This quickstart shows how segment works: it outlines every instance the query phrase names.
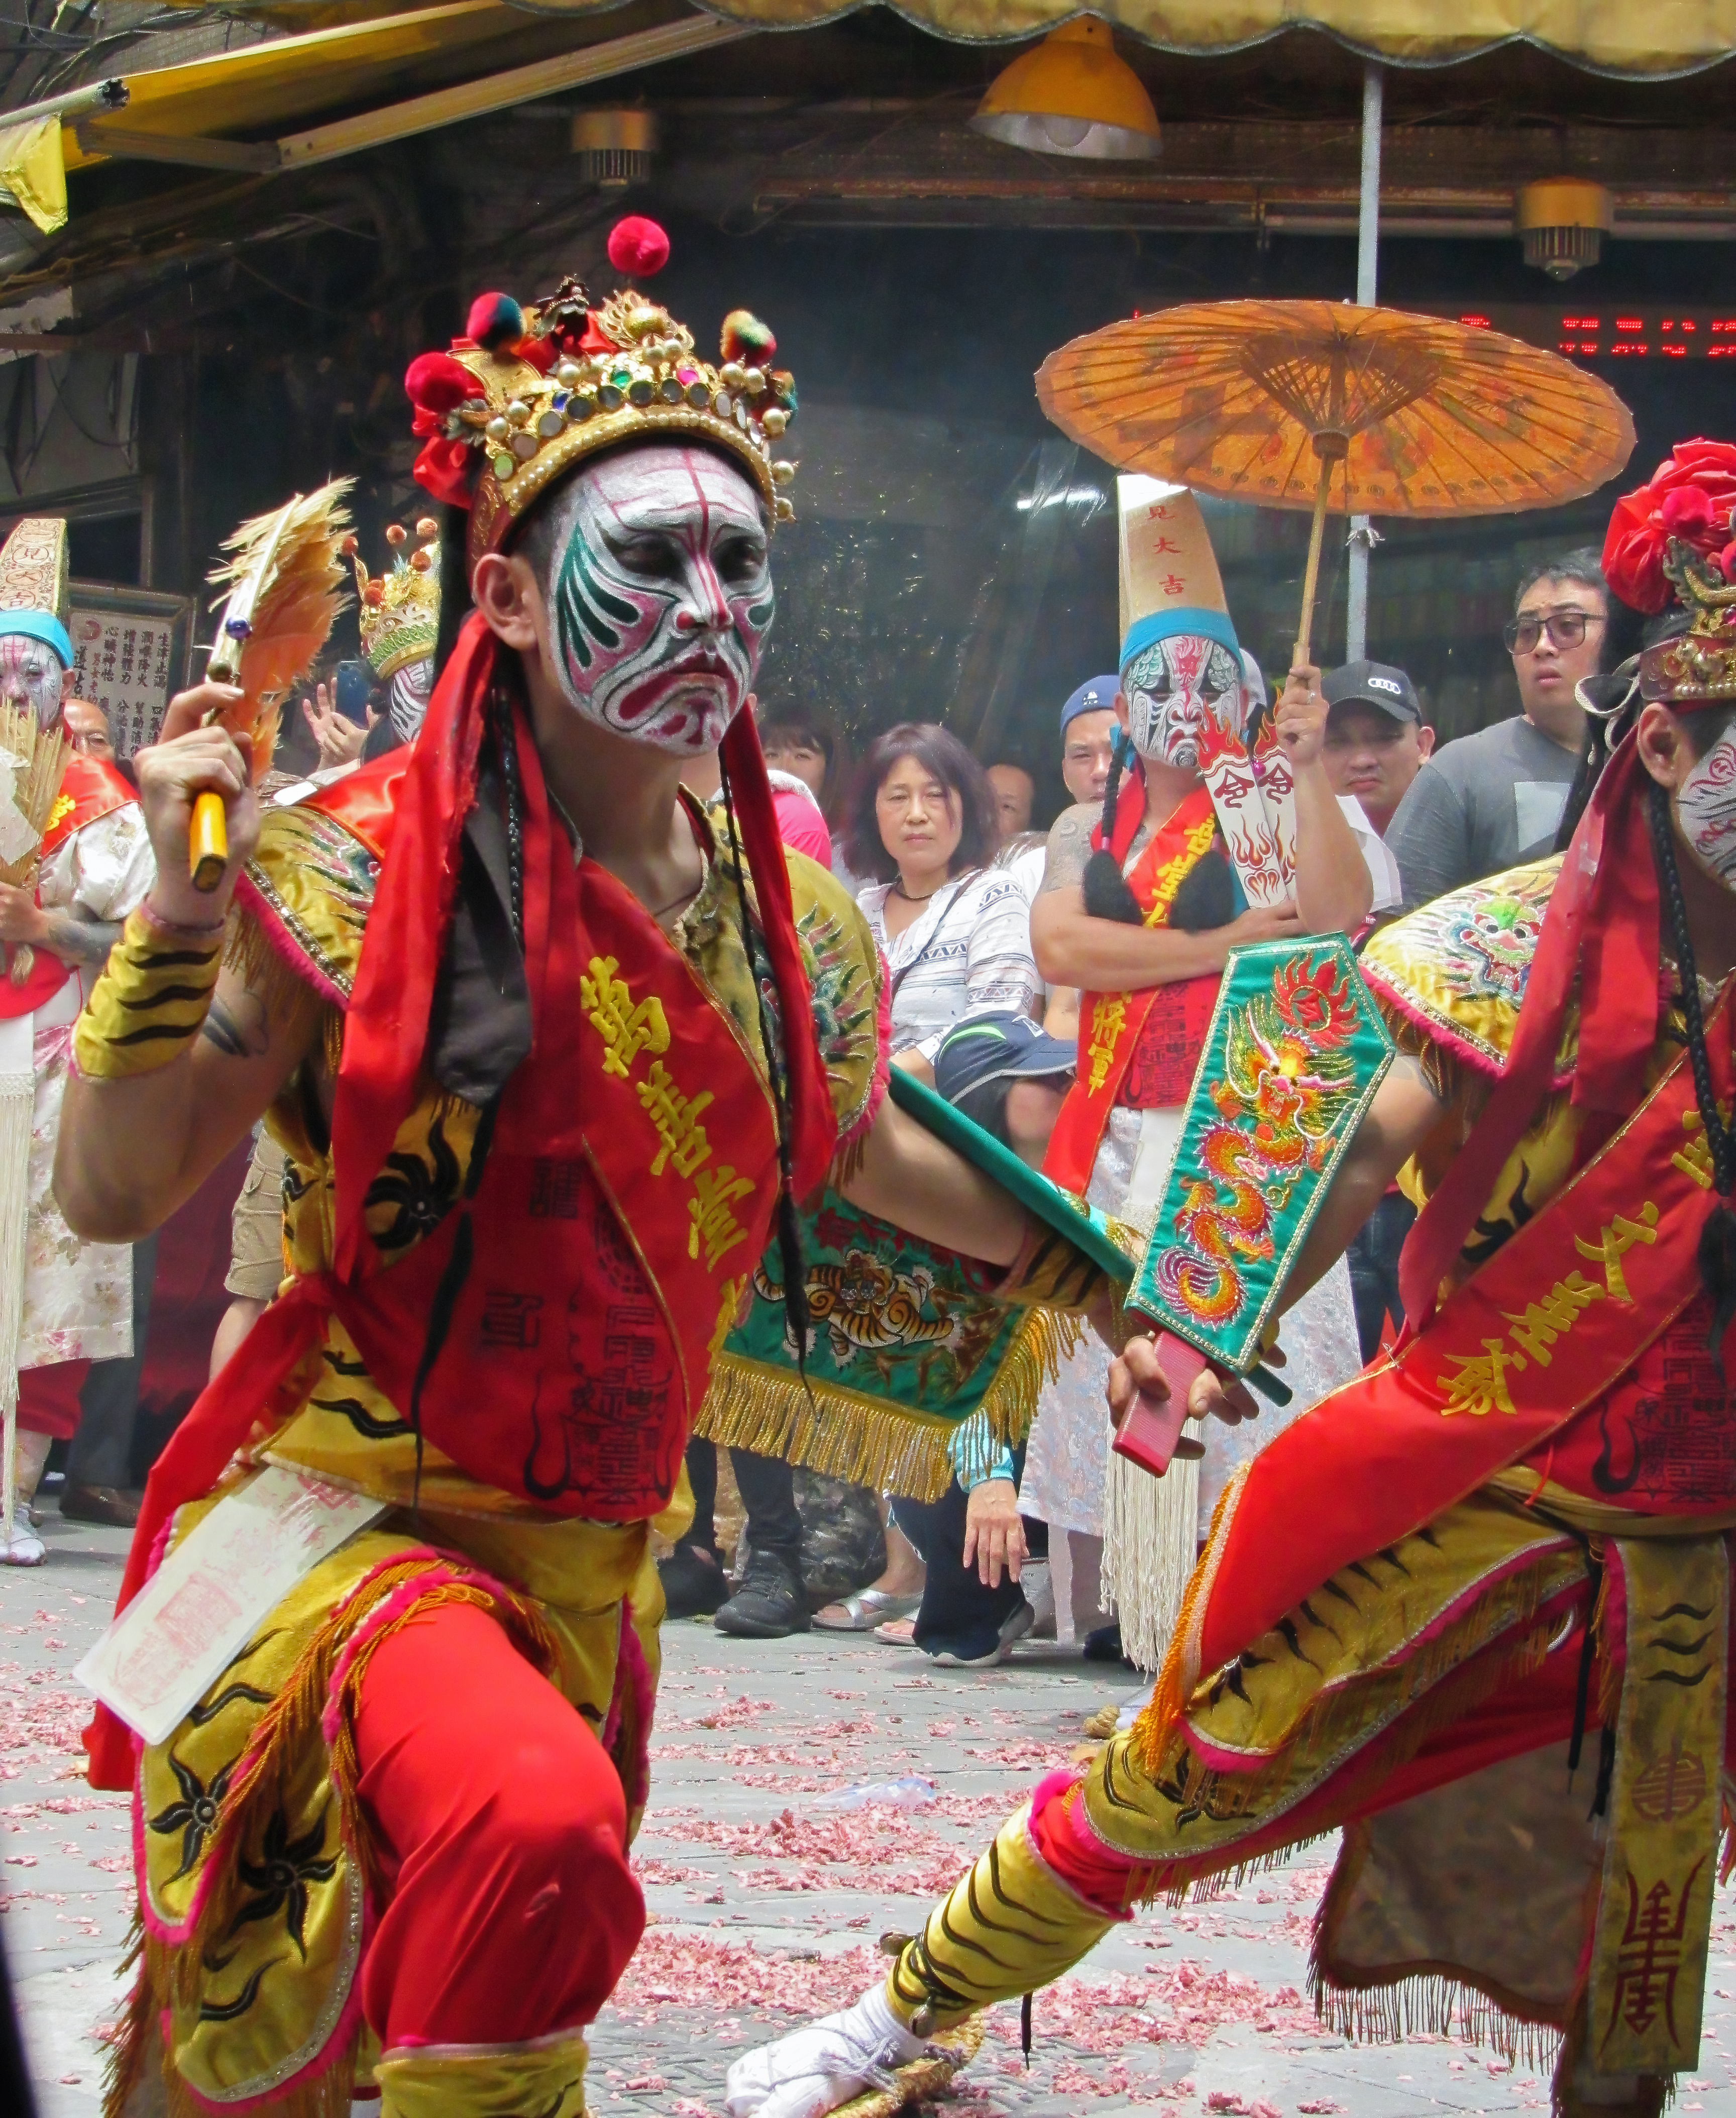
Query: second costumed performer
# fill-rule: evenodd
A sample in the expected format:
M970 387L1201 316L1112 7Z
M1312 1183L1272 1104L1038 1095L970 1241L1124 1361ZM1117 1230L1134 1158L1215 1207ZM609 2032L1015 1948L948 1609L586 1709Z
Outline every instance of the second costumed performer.
M1692 442L1617 506L1603 558L1611 590L1654 618L1642 654L1579 691L1600 731L1580 786L1596 781L1565 854L1457 890L1378 934L1364 964L1401 1055L1378 1089L1295 1266L1290 1298L1337 1256L1397 1172L1424 1205L1401 1263L1408 1330L1395 1350L1282 1431L1227 1487L1151 1706L1087 1770L1046 1780L856 2008L736 2063L730 2118L809 2118L843 2102L875 2057L1059 1977L1138 1902L1344 1830L1315 1936L1314 1977L1323 2015L1359 2037L1447 2032L1535 2059L1554 2053L1556 2118L1655 2118L1698 2056L1714 1890L1729 1868L1730 1557L1736 1497L1730 1374L1736 1297L1731 976L1736 950L1736 447ZM1110 1376L1111 1409L1167 1394L1151 1343L1134 1339ZM1189 1396L1195 1413L1246 1408L1207 1374Z
M422 483L469 514L469 615L433 693L418 742L261 821L240 748L202 717L233 696L207 685L181 696L139 771L159 881L118 948L85 1015L57 1182L73 1225L123 1240L159 1223L261 1115L286 1149L289 1282L179 1431L152 1476L122 1601L203 1521L292 1470L386 1511L260 1606L242 1649L164 1740L141 1745L104 1709L90 1732L94 1783L137 1789L142 1960L109 2110L160 2070L173 2109L335 2113L371 2083L389 2118L579 2118L589 2024L633 1955L645 1917L626 1848L644 1803L661 1598L649 1533L683 1526L675 1496L690 1424L769 1238L791 1242L792 1202L824 1182L921 1237L1006 1267L1004 1299L1074 1256L885 1098L878 964L864 923L824 870L782 849L747 698L774 608L768 538L788 507L778 445L795 397L765 328L737 312L714 366L665 310L633 291L597 305L572 280L539 307L480 297L466 338L412 365ZM190 807L203 789L224 797L230 858L215 896L187 882ZM746 872L678 781L718 745ZM661 233L639 222L610 240L617 269L654 270ZM250 1594L245 1557L223 1593Z
M1316 670L1295 672L1278 707L1272 751L1295 778L1295 848L1282 849L1241 749L1251 719L1247 672L1201 507L1188 490L1129 476L1118 480L1121 671L1114 702L1120 733L1103 802L1068 808L1050 830L1044 877L1031 913L1032 941L1046 977L1081 988L1079 1067L1054 1129L1043 1169L1058 1185L1128 1223L1147 1226L1166 1181L1229 950L1242 946L1357 927L1368 912L1374 887L1356 840L1325 775L1322 754L1327 710ZM1209 1431L1203 1462L1180 1464L1161 1485L1109 1454L1101 1413L1108 1351L1088 1340L1041 1401L1038 1447L1053 1451L1060 1433L1108 1457L1104 1585L1116 1603L1123 1649L1143 1669L1160 1664L1204 1526L1230 1474L1283 1422L1270 1407L1258 1424ZM1296 1412L1355 1373L1360 1363L1347 1269L1341 1264L1286 1322L1283 1347Z

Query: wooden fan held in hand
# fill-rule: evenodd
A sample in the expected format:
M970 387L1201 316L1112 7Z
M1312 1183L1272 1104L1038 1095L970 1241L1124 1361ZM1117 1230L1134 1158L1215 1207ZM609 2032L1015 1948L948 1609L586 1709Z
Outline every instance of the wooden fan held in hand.
M342 603L345 570L340 548L353 528L344 505L354 481L347 478L328 483L307 496L296 495L280 509L244 523L224 545L229 557L210 575L212 582L229 584L207 669L209 681L239 685L242 698L206 718L252 739L252 777L256 784L270 766L279 730L283 699L322 651ZM219 888L229 859L224 799L209 789L195 800L189 840L189 873L196 889L209 893Z
M44 732L32 709L0 705L0 881L21 889L34 890L39 865L41 843L58 797L72 745L62 723ZM14 986L23 986L30 977L35 954L27 943L8 948L8 977Z

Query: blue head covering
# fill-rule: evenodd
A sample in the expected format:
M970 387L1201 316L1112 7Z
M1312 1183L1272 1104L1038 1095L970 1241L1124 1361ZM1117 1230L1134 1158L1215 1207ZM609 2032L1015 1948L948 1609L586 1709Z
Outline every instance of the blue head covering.
M1120 684L1118 675L1111 674L1092 677L1075 689L1060 709L1060 730L1063 736L1072 720L1088 712L1113 710Z
M1121 652L1121 666L1124 671L1138 655L1165 639L1186 635L1207 638L1222 645L1240 660L1242 650L1232 624L1224 612L1201 607L1184 607L1152 613L1135 621L1127 634Z
M64 669L72 669L75 659L71 640L65 625L50 612L30 609L0 609L0 636L12 635L29 637L48 646L59 659Z

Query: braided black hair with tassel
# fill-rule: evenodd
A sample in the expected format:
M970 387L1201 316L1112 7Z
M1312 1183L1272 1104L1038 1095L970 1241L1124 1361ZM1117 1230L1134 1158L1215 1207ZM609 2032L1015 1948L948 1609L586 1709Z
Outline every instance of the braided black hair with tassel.
M805 1390L808 1387L806 1364L810 1319L806 1287L806 1270L793 1195L792 1150L787 1082L760 969L746 884L744 853L737 831L729 772L720 759L721 791L725 811L729 867L734 887L744 952L755 994L774 1116L780 1180L776 1226L787 1326L795 1349L797 1369Z
M1092 853L1083 872L1082 887L1085 909L1091 916L1136 925L1143 924L1140 909L1124 879L1113 851L1118 805L1124 773L1134 755L1126 729L1118 727L1112 743L1110 765L1104 793L1101 830L1103 849Z
M1654 858L1679 977L1690 1064L1710 1161L1714 1202L1700 1237L1697 1260L1701 1283L1714 1311L1708 1348L1721 1378L1724 1373L1721 1349L1725 1333L1736 1316L1736 1219L1729 1203L1736 1184L1736 1141L1717 1103L1706 1043L1697 973L1672 830L1669 796L1662 784L1649 780L1646 796Z

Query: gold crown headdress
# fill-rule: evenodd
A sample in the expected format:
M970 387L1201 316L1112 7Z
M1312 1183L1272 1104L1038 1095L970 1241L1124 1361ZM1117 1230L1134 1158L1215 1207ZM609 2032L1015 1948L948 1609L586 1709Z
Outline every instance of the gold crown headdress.
M1642 699L1671 703L1726 701L1736 698L1736 586L1728 583L1715 561L1702 557L1690 543L1673 539L1663 566L1690 621L1687 631L1646 648L1641 656L1640 688Z
M1683 707L1736 697L1736 446L1700 438L1678 444L1646 484L1617 500L1602 554L1602 571L1609 590L1636 611L1658 617L1675 605L1688 616L1688 628L1644 649L1638 659L1637 682L1641 698Z
M743 309L725 317L717 364L698 357L690 331L643 294L625 289L598 305L578 279L569 276L551 297L528 306L496 292L478 296L449 353L422 354L406 373L406 391L417 407L413 431L427 438L413 474L436 497L469 509L470 557L499 548L518 519L559 476L580 459L632 437L689 434L723 447L745 465L778 521L793 518L793 505L778 489L794 481L795 466L773 453L797 407L793 377L771 366L778 349L772 331ZM653 222L630 216L611 233L607 253L616 271L643 277L659 271L668 256L668 238Z
M344 540L344 553L353 562L358 595L358 627L362 651L376 677L384 682L402 669L434 656L438 633L440 604L438 523L425 516L416 522L411 549L411 533L398 524L389 525L385 536L395 555L393 566L380 577L371 577L353 534Z

